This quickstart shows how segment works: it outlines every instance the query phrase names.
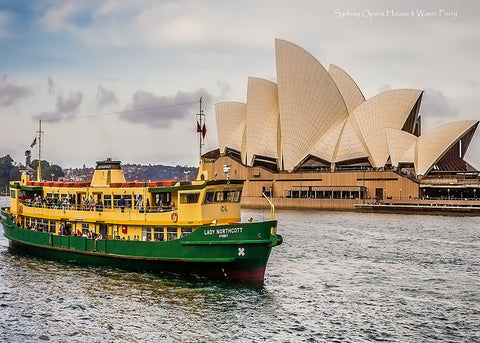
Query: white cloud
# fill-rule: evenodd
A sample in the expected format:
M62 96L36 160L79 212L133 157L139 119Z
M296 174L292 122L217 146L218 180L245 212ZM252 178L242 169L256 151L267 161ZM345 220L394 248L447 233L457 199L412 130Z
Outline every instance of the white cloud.
M45 121L57 121L65 119L70 119L74 117L80 106L84 97L82 92L70 92L67 98L64 97L62 92L60 91L57 95L55 110L48 112L43 112L32 117L36 120L41 119Z
M242 47L264 46L267 38L273 37L275 22L283 21L292 25L288 10L279 11L277 6L269 9L278 13L269 17L255 9L264 7L255 2L247 2L232 11L231 4L220 1L201 2L188 0L164 2L152 1L133 2L121 1L91 2L67 1L56 3L45 9L41 22L47 30L59 32L68 32L82 40L84 44L93 46L132 47L143 46L156 49L172 48L186 50L209 49L221 46L238 49Z
M75 27L72 21L73 17L85 8L80 1L71 1L54 2L51 6L47 8L41 20L47 30L56 31L71 30Z
M8 76L4 75L0 81L0 106L4 106L7 107L12 105L17 102L21 101L24 98L32 94L33 90L29 86L25 85L18 85L8 80Z
M106 89L101 86L98 87L97 96L97 103L100 109L101 108L102 108L109 105L118 103L118 99L115 93L111 90Z
M135 92L132 97L132 101L130 105L127 109L129 113L120 114L120 119L137 124L144 124L150 126L162 128L171 128L175 121L180 121L195 113L195 109L198 105L198 101L201 97L208 102L211 96L205 89L200 89L193 92L184 92L180 91L172 96L159 96L147 91L140 90Z
M55 94L56 90L56 86L51 77L49 76L48 75L47 82L47 93L50 94Z

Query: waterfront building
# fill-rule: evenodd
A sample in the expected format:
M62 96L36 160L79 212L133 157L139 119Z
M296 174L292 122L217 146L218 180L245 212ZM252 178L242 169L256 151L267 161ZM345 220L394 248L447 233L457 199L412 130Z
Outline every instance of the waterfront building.
M472 120L454 122L423 132L419 113L423 91L415 89L399 89L387 91L366 99L353 79L338 66L330 65L328 72L317 59L301 47L278 38L275 43L277 82L252 77L248 78L246 102L222 102L215 105L219 148L202 155L203 168L219 178L223 178L223 166L230 166L230 177L246 180L242 200L244 206L268 206L261 193L271 197L277 206L287 208L310 208L353 209L355 204L369 202L441 202L476 201L480 196L479 172L464 159L479 122Z

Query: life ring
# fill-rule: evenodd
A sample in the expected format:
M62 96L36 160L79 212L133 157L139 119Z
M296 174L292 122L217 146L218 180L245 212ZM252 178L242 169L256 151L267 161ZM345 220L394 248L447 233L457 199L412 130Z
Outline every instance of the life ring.
M175 223L178 221L178 216L177 212L172 212L171 217L172 222Z
M23 207L21 204L19 207L19 211L17 212L22 213L23 211Z

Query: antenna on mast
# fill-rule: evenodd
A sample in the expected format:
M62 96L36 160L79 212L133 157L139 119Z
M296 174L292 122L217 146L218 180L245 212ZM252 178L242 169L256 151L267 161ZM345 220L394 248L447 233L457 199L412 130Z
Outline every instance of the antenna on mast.
M201 164L202 152L202 147L204 146L205 142L206 131L205 120L205 115L202 108L202 96L199 101L199 113L196 114L197 120L197 131L199 138L199 161Z
M41 181L42 177L41 162L41 156L42 136L43 132L41 128L41 118L39 121L39 128L37 132L38 142L38 157L37 176L37 181Z

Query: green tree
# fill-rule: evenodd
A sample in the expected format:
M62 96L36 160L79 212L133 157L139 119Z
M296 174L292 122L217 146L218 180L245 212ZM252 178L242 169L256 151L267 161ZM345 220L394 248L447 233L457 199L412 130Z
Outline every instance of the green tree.
M10 174L11 172L14 168L13 164L13 160L10 155L6 155L6 156L0 158L0 184L1 190L4 190L5 188L8 184L10 180Z
M19 180L21 179L21 174L19 168L16 166L15 166L10 170L9 179L10 181Z
M42 175L42 179L46 179L45 178L47 175L49 180L50 179L50 175L45 174L45 170L50 167L50 163L47 161L43 160L41 161ZM36 159L32 161L30 166L33 170L34 179L36 180L38 164L38 159Z
M13 164L13 160L9 154L5 156L0 158L0 190L3 191L8 185L10 181L16 180L20 180L21 176L19 168ZM50 165L49 161L41 160L42 172L42 180L50 180L53 174L55 179L66 176L65 175L61 167L57 165ZM38 160L33 160L30 165L34 170L34 177L36 177L36 172L38 164Z
M58 180L58 178L66 176L65 175L65 174L60 166L51 164L48 168L43 169L43 165L42 168L42 178L45 180L51 180L52 178L52 174L54 180Z

